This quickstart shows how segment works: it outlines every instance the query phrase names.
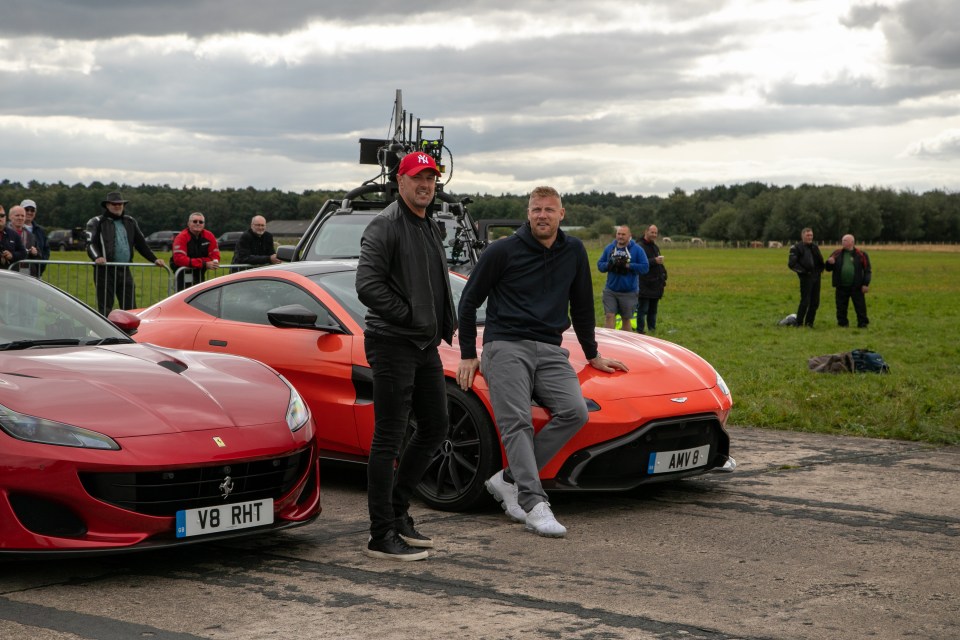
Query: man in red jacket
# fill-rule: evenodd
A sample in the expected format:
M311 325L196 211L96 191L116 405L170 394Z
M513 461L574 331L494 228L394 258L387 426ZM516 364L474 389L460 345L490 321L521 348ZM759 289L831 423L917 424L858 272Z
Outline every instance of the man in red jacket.
M174 240L172 248L172 261L177 268L176 287L178 292L197 283L201 282L205 279L207 270L214 270L218 268L220 255L216 238L205 226L204 214L200 212L192 212L188 220L188 227L178 234Z

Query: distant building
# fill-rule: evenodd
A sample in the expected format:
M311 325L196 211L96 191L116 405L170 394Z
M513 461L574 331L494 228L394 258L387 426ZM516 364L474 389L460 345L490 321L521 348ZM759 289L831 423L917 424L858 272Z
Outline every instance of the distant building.
M270 220L267 225L267 230L276 238L300 238L305 232L311 221L312 220Z

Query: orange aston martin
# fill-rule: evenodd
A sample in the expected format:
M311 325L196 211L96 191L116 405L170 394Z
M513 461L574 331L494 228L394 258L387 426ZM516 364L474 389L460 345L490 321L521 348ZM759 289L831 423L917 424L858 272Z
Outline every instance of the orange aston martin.
M194 286L141 311L136 340L174 348L238 354L264 362L287 378L306 400L316 421L321 456L359 462L366 461L373 433L372 376L363 349L364 309L355 292L355 262L295 262L234 273ZM540 473L549 491L613 491L715 471L732 471L736 464L729 454L730 443L725 425L732 403L729 390L715 368L694 353L667 341L623 331L599 329L596 336L602 353L627 363L631 371L604 374L588 366L572 332L565 342L591 412L589 422ZM441 353L448 379L449 433L419 488L422 499L433 508L461 511L489 498L482 482L505 464L484 381L480 376L470 392L464 392L454 383L460 349L441 344ZM458 299L466 279L451 273L454 295ZM548 421L545 410L534 407L536 428Z

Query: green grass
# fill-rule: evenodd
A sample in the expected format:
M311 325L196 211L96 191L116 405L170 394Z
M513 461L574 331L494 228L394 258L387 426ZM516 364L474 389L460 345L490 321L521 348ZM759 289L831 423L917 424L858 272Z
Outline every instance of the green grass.
M864 330L836 326L834 291L825 273L815 329L780 327L776 322L796 310L799 297L797 277L786 268L787 249L706 249L673 251L663 248L669 275L668 286L658 311L658 336L694 350L713 364L731 387L735 402L729 423L736 425L955 444L960 443L960 295L960 253L907 250L870 250L874 279L866 299L871 326ZM848 351L858 348L880 352L891 367L891 374L817 374L807 370L808 357ZM603 317L599 297L606 275L595 273L598 325ZM602 249L596 246L589 251L594 265Z
M778 326L777 322L789 313L795 313L798 300L798 278L786 268L787 249L674 249L663 247L669 278L665 296L660 304L657 335L697 352L715 366L733 390L734 406L729 422L734 425L956 444L960 443L960 270L960 253L907 250L870 250L874 279L867 301L871 325L867 330L837 328L830 276L824 278L816 327L812 330ZM808 357L848 351L858 348L880 352L891 367L891 374L816 374L807 370ZM166 273L154 267L141 270L156 277L138 283L138 302L142 307L165 297ZM75 283L46 278L95 306L91 281L85 291ZM600 296L606 275L594 270L597 325L602 327L603 317ZM54 252L53 260L87 261L84 252ZM594 267L603 247L595 243L588 248ZM231 252L223 253L222 262L229 263Z

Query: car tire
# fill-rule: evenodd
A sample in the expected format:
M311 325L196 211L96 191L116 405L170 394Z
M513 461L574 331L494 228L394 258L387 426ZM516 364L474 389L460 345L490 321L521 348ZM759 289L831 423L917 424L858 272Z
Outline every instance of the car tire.
M488 497L484 484L486 480L502 467L502 455L499 438L494 423L482 402L474 394L464 392L456 384L447 381L447 394L449 422L447 439L431 460L417 489L418 496L431 508L446 511L462 511L475 507Z

